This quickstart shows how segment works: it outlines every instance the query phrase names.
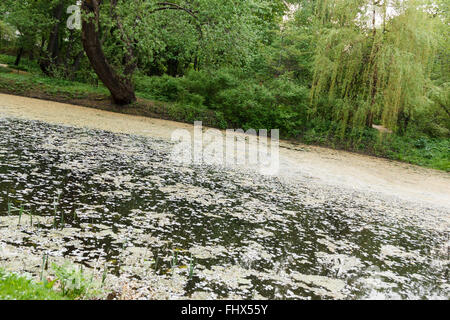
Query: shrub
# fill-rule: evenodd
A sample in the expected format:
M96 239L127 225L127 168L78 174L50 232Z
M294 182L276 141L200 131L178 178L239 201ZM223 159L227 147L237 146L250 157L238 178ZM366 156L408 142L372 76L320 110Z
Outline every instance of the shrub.
M298 85L288 78L281 77L264 83L246 77L237 70L226 68L214 71L207 70L199 71L190 71L184 78L176 78L165 75L160 77L150 77L140 76L136 78L136 90L146 96L158 100L176 102L169 110L170 115L177 120L190 122L203 119L215 119L212 123L221 128L229 127L247 129L251 128L258 129L280 129L281 136L286 137L297 136L306 122L308 111L308 90L304 87ZM214 118L205 114L210 111L215 112Z

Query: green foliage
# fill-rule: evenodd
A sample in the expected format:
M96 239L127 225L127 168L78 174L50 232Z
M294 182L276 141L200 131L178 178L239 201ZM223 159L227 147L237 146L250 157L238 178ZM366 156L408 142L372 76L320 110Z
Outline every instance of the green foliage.
M440 18L430 15L424 8L425 2L413 1L391 4L386 1L377 1L373 7L372 0L350 0L346 1L320 1L321 8L317 17L320 27L314 64L315 72L312 85L312 101L315 106L319 100L326 96L335 121L340 123L342 140L347 127L356 128L377 122L401 134L405 132L410 121L420 109L430 109L430 104L425 92L430 88L430 68L437 41L436 30L441 23ZM395 15L387 16L388 5L395 11ZM316 116L325 116L318 112ZM367 10L368 6L373 9Z
M182 75L191 70L195 70L228 66L243 67L248 66L255 56L254 48L265 42L270 42L270 30L276 29L285 9L283 2L279 0L243 0L237 5L232 0L181 0L176 2L177 8L182 8L186 10L157 10L171 7L162 5L160 1L129 1L119 0L113 8L111 1L104 1L101 7L100 21L104 38L103 48L110 62L120 71L124 71L124 58L132 52L134 62L136 62L143 73L149 75L157 75L168 74L173 76Z
M41 276L41 282L38 283L28 278L11 273L8 273L0 268L0 300L62 300L87 299L99 296L102 292L102 287L103 283L94 279L93 274L89 274L80 267L76 267L66 262L63 266L52 264L54 276L51 281L44 272Z
M177 101L194 105L203 105L203 98L195 93L191 93L183 86L183 82L181 78L176 78L164 75L160 77L148 77L142 76L136 77L135 83L136 83L135 87L138 92L146 94L146 96L152 99L163 101Z
M262 50L264 56L265 54L265 65L259 66L259 75L266 79L271 76L277 76L284 75L294 79L303 85L309 85L312 79L313 61L313 57L315 46L314 40L315 26L312 19L314 7L314 2L306 1L302 1L301 9L292 13L292 18L282 23L281 28L277 29L273 32L274 36L272 45Z
M7 23L7 22L0 19L0 41L3 40L8 40L13 38L14 34L14 30L12 26Z
M26 58L22 58L20 66L16 66L14 65L15 57L9 55L1 54L0 55L0 64L6 64L11 69L19 70L27 72L38 73L40 73L39 67L35 61L32 61Z
M68 298L52 289L39 284L34 283L33 281L25 277L10 273L5 272L4 270L0 269L0 300L64 300Z
M52 7L56 1L48 0L26 1L3 0L4 12L8 12L5 16L5 21L17 31L16 43L18 47L22 47L28 49L32 49L37 41L37 37L53 23L48 9Z
M234 69L226 68L214 72L206 71L192 71L182 78L174 78L169 76L155 77L140 77L136 79L136 89L155 99L166 101L177 102L178 110L182 108L188 116L185 120L195 120L194 115L210 110L215 111L218 118L222 119L220 127L227 125L236 128L240 127L246 130L250 128L259 129L266 129L279 128L283 137L291 137L299 134L306 120L307 114L308 90L283 77L262 83L244 77L242 73ZM184 105L189 107L179 107ZM179 114L175 117L179 119Z
M419 137L412 137L408 135L402 137L398 136L392 136L384 142L380 151L381 154L391 159L407 162L418 165L433 168L450 172L450 139L436 139L425 136Z
M0 73L9 73L13 71L9 68L4 67L0 66Z
M54 271L56 277L56 281L59 282L62 294L70 299L76 299L81 298L86 299L91 298L97 296L101 293L101 282L94 282L94 276L88 274L83 270L82 266L76 267L68 263L61 266L52 263L52 268Z
M10 73L0 73L0 89L4 88L7 92L19 94L23 94L28 91L34 91L39 97L42 93L59 98L64 98L68 99L75 98L86 98L90 95L101 95L106 96L109 92L102 86L96 87L83 83L51 78L40 75L35 75L19 74L14 72Z

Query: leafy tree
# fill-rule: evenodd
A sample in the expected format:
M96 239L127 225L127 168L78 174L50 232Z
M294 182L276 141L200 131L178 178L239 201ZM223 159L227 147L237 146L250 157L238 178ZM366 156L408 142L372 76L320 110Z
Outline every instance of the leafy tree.
M17 31L16 45L18 48L18 52L15 64L19 65L22 55L26 50L31 52L34 50L37 38L41 34L43 30L49 26L50 22L49 18L45 12L51 2L47 0L29 1L18 1L6 0L3 4L6 11L5 17L5 21Z
M315 71L312 86L312 100L316 108L321 98L325 95L333 106L332 118L339 123L342 138L348 127L358 128L365 125L371 127L374 122L381 122L384 126L403 133L416 110L429 103L426 96L426 91L430 83L430 68L436 46L436 23L440 20L429 13L425 2L417 0L405 1L371 0L324 0L318 2L316 20L320 27L317 42L314 65Z
M0 40L13 38L14 34L14 30L12 26L11 26L6 22L4 20L0 20Z
M314 13L314 7L315 1L303 0L292 5L290 14L292 17L283 22L276 32L276 36L271 47L271 52L269 58L270 71L267 72L276 76L286 75L294 79L299 83L303 85L309 85L312 77L312 65L314 50L314 34L315 26L311 18Z
M0 3L0 40L2 40L6 37L12 37L13 33L12 27L5 21L7 10L7 9L4 2Z
M155 58L166 62L169 73L176 74L179 64L187 65L194 64L194 68L227 65L244 66L252 59L253 50L260 38L257 32L256 13L252 10L264 1L260 0L243 0L238 7L232 0L197 0L193 1L181 0L176 2L144 1L135 0L131 1L114 0L108 1L86 0L81 3L84 16L82 26L83 44L92 66L100 78L111 92L114 101L119 104L127 104L135 101L132 76L139 64L153 63Z

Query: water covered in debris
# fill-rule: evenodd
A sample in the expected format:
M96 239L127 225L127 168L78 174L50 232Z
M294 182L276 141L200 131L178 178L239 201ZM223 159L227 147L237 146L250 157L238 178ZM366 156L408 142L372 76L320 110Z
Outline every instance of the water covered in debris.
M39 269L44 252L56 261L66 260L92 268L96 265L106 266L111 287L117 282L126 281L143 298L331 299L380 298L448 298L448 214L435 208L416 208L411 204L387 200L372 194L316 185L309 181L291 181L277 177L262 176L249 170L202 166L184 166L170 161L171 142L144 137L55 125L34 121L0 118L0 266L13 270L35 273ZM21 217L10 208L25 208Z

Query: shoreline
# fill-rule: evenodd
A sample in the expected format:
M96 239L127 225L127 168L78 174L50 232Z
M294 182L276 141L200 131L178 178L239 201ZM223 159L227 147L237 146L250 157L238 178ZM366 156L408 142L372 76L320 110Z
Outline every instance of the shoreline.
M280 177L292 180L302 181L307 180L321 184L343 187L353 190L375 192L415 202L425 202L429 205L450 208L449 194L450 174L446 172L373 156L316 146L311 146L284 140L280 140ZM32 120L37 120L54 124L104 130L115 133L131 134L169 140L173 131L177 129L184 129L192 133L194 126L190 124L167 120L142 116L125 114L75 105L4 94L0 94L0 114L8 116Z

